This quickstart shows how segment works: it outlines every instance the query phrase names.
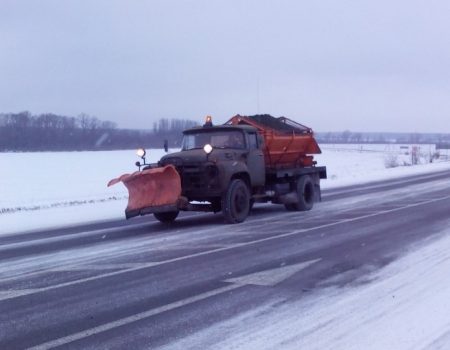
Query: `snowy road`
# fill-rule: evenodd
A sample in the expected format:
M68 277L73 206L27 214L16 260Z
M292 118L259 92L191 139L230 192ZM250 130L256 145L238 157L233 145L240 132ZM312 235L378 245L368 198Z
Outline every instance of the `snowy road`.
M286 212L281 206L257 205L247 221L239 225L225 226L220 215L188 213L171 226L165 226L148 217L129 221L109 222L41 232L0 236L0 349L63 347L77 349L166 348L170 349L227 348L275 348L304 349L351 348L344 340L351 337L354 348L412 348L407 341L436 348L450 344L450 316L439 318L438 326L410 325L411 333L402 346L391 346L403 329L390 337L371 335L371 326L378 331L383 328L373 320L390 322L389 307L373 307L373 294L383 297L380 291L393 289L402 291L406 282L414 283L407 278L376 288L378 282L400 274L395 263L413 264L417 259L408 262L419 247L427 247L440 240L448 240L450 223L450 171L371 184L324 191L323 201L310 212L298 213ZM426 284L411 294L416 300L403 299L395 314L399 323L401 310L420 303L421 295L447 295L448 290L433 291L433 286ZM424 268L436 264L433 247L419 254L424 265L423 275L433 275L433 271ZM436 256L448 265L450 253ZM359 325L363 331L355 336L355 328ZM367 287L374 288L375 292L366 291ZM440 314L437 309L429 313Z

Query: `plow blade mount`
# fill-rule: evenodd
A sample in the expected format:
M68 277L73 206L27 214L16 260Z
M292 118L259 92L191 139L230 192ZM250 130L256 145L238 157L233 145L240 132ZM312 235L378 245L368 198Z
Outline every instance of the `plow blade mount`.
M125 174L117 178L112 180L108 183L108 187L114 185L119 182L123 182L129 193L128 204L125 212L127 218L150 213L164 211L177 210L177 201L181 194L181 180L179 175L176 170L172 165L139 171L130 174Z

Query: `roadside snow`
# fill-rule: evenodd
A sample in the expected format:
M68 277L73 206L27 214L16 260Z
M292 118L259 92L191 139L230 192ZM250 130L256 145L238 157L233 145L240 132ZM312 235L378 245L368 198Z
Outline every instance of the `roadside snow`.
M70 225L82 222L97 221L123 218L127 200L127 192L123 185L119 184L109 188L105 186L109 180L120 175L138 170L133 164L138 158L131 149L127 151L13 153L0 153L0 234ZM450 162L430 163L386 169L384 164L386 153L399 152L399 150L383 149L381 145L362 146L356 145L324 145L323 154L316 156L319 165L327 165L328 179L321 182L323 189L423 173L433 172L450 168ZM148 150L147 162L156 162L164 154L163 150Z
M17 232L63 226L86 222L124 218L124 212L127 202L127 191L124 186L118 185L108 188L107 184L109 180L125 173L131 173L137 170L133 163L139 159L131 149L126 151L67 152L5 153L0 153L0 167L2 174L0 181L0 234ZM149 150L147 157L147 162L155 162L165 154L163 150Z
M326 144L320 146L323 153L315 156L319 165L324 165L327 167L328 179L321 183L322 189L353 185L402 177L410 175L416 175L450 169L450 163L436 160L429 162L435 152L435 145L424 145L420 146L408 145L378 144L366 144L362 145L354 144ZM411 165L411 148L418 147L417 160L419 164L415 165ZM397 159L399 166L390 168L386 168L386 159L391 157Z

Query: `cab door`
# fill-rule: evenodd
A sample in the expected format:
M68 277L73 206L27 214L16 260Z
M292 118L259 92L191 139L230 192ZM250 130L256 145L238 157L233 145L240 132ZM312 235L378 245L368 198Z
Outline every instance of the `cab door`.
M252 186L263 186L265 183L265 163L264 158L263 147L261 139L258 137L257 132L250 132L246 134L246 139L249 152L247 156L247 165L252 184Z

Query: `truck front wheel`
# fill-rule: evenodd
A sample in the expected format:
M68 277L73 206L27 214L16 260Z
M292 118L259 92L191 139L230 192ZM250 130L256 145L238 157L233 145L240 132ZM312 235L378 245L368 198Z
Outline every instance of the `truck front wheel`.
M243 222L247 217L249 213L250 209L250 193L247 184L243 180L239 179L233 179L230 183L226 192L222 198L222 211L225 219L227 223L233 224Z
M293 203L289 203L285 204L286 209L292 211L304 211L311 210L314 204L315 193L314 189L314 185L310 176L304 175L299 178L296 185L297 198L297 202Z
M170 223L174 222L177 217L179 213L179 211L173 211L169 212L163 212L155 213L153 214L155 218L159 221L163 223Z

